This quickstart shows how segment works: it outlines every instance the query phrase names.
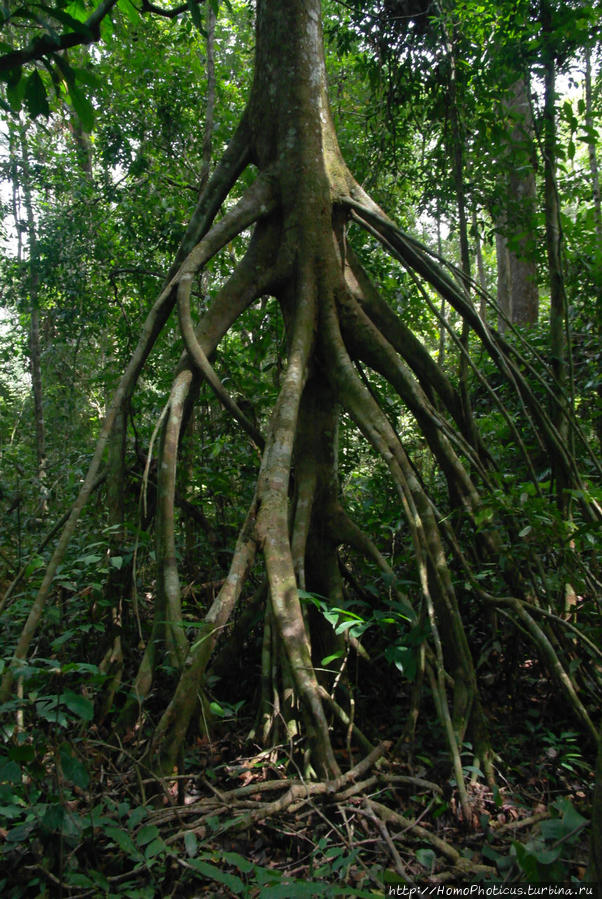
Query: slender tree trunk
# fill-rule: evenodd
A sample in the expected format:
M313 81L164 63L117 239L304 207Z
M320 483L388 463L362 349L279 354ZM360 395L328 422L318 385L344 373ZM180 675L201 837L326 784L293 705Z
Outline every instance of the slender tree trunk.
M212 3L206 3L206 29L207 33L206 42L206 63L207 85L204 132L202 150L202 165L199 189L203 191L208 181L210 172L212 156L212 143L214 127L215 100L216 96L215 61L215 40L216 12Z
M497 303L499 308L498 319L498 328L501 334L505 333L507 322L512 322L512 300L510 278L510 260L505 231L505 217L503 221L498 217L495 237L497 272Z
M585 53L585 122L588 134L588 153L596 233L602 244L602 216L600 187L598 166L596 154L596 143L591 135L594 128L594 123L592 107L592 78L591 51L588 47Z
M542 2L541 13L545 47L544 70L544 138L543 142L544 164L546 242L550 291L550 341L552 370L559 390L558 399L553 402L552 417L562 439L567 442L569 435L569 422L565 409L566 397L570 389L567 360L567 353L570 349L567 338L568 325L567 316L567 306L562 263L562 236L558 193L556 177L557 155L556 116L555 108L556 94L556 60L550 44L551 12L547 2ZM558 499L561 509L566 511L568 500L566 494L567 485L563 467L553 459Z
M526 80L520 77L513 86L507 110L514 123L511 138L512 150L519 153L522 164L511 165L509 176L509 192L514 212L511 216L512 231L518 235L515 239L515 246L509 253L512 322L519 324L533 324L537 323L539 302L536 265L534 258L536 240L533 219L536 202L536 191L535 174L531 161L533 155L531 150L533 130L533 124Z
M592 107L592 80L591 51L588 47L585 54L585 122L588 134L588 151L595 226L596 232L600 244L602 247L602 221L601 198L598 166L596 152L596 145L593 135L594 121ZM596 317L599 337L602 337L602 286L598 283L596 293L597 298L596 309ZM602 415L599 415L597 421L598 442L602 450ZM597 390L601 409L602 407L602 382L598 382Z
M466 207L464 172L464 138L460 114L458 95L457 56L453 24L446 19L446 10L440 8L441 22L446 49L449 68L449 76L447 88L448 94L452 149L452 170L456 199L460 248L461 268L464 278L463 289L467 301L471 303L469 283L471 276L471 270ZM469 348L470 329L467 322L463 319L460 340L459 374L460 390L465 415L468 421L472 418L470 397L468 391L468 363L467 356Z
M483 257L481 242L478 229L478 225L476 207L473 205L472 214L472 223L474 235L475 247L475 253L479 283L483 295L481 296L479 310L481 318L485 321L487 320L487 304L484 296L487 291L487 281Z
M30 313L29 344L30 366L33 393L39 499L39 511L44 516L48 511L46 446L41 359L40 322L39 299L39 270L38 249L35 218L33 208L31 185L31 177L26 132L24 126L19 125L19 136L21 153L22 183L23 196L27 219L27 229L29 245L29 271L28 288Z
M444 24L444 31L447 44L450 68L450 75L448 88L449 96L449 111L452 135L453 155L453 175L456 197L460 245L461 267L464 278L464 292L467 302L471 305L470 290L471 269L466 204L464 169L464 136L461 122L458 95L456 50L454 37ZM468 376L469 370L468 359L470 339L470 327L468 321L463 319L460 338L459 378L460 390L466 420L472 422L472 407L468 384Z
M441 367L444 363L445 359L446 339L446 330L445 326L446 320L446 302L444 298L441 299L439 322L438 362ZM441 222L441 218L439 206L439 200L437 200L437 247L438 255L442 258L442 245Z

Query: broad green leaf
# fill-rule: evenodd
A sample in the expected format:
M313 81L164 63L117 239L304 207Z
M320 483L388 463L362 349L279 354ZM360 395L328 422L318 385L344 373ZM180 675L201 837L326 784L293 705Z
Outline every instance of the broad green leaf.
M20 67L11 71L7 86L7 96L11 109L15 112L19 112L21 108L26 84L26 80L22 78L22 71Z
M95 113L94 108L91 102L82 92L75 82L68 87L68 91L75 111L85 132L89 133L93 130L95 118Z
M10 843L18 843L26 841L29 837L34 826L33 822L28 824L20 825L9 830L5 840Z
M94 707L92 702L84 696L67 690L61 697L62 702L75 715L85 721L92 721L94 714Z
M21 767L14 761L9 761L2 764L0 764L0 783L4 782L15 784L19 784L21 781Z
M85 4L80 0L73 0L70 4L65 7L65 13L78 22L84 22L89 16L89 9L87 9Z
M62 771L66 779L82 789L88 788L90 778L87 770L80 760L71 755L71 754L66 746L61 749L60 755Z
M197 854L198 848L198 841L195 833L191 832L186 832L184 839L185 847L188 858L193 858Z
M133 809L128 818L128 827L131 829L135 829L147 815L147 811L144 806L140 805Z
M58 696L36 701L36 712L39 717L61 727L67 727L69 722L64 712L60 707L60 701Z
M20 745L9 747L8 752L9 758L17 762L29 762L33 760L35 756L35 752L34 747L30 744L20 744Z
M342 657L344 653L342 649L337 652L332 654L325 657L321 660L321 666L325 666L329 664L333 661Z
M416 859L426 870L431 871L436 857L435 852L429 848L421 848L416 851Z
M97 554L87 554L77 558L76 561L77 563L81 563L85 566L92 566L96 564L101 561L102 557ZM70 92L71 94L71 87Z
M248 859L235 852L225 852L220 855L224 861L236 867L243 873L248 873L253 870L254 864Z
M187 5L189 9L192 20L194 24L202 35L205 37L207 36L199 6L199 0L187 0Z
M154 825L144 825L136 835L135 839L137 846L143 846L155 839L159 834L158 828Z
M557 808L563 813L563 822L567 829L567 833L583 827L588 823L588 820L579 813L568 798L562 797L555 803Z
M148 844L144 850L144 856L147 861L154 858L168 849L163 839L157 837Z
M109 826L104 829L105 836L112 840L127 854L132 857L139 858L139 853L130 835L120 828L112 826Z
M42 819L42 826L47 830L53 832L62 831L66 813L65 808L61 805L56 803L48 806Z
M217 702L213 701L210 704L210 709L212 713L218 717L224 718L230 716L230 713L222 708Z
M134 5L130 0L118 0L117 6L133 24L138 24L140 19L140 14Z
M86 26L82 20L69 14L66 10L61 10L56 7L51 8L43 5L40 6L55 19L72 31L82 35L86 38L92 40L94 36L92 31Z
M190 859L189 864L199 873L208 878L226 886L234 893L238 895L244 891L245 887L241 879L236 875L224 871L212 864L200 859Z

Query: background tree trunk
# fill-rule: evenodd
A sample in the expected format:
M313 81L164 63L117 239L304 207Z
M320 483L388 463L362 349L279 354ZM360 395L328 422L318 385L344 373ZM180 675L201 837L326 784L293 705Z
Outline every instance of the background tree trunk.
M512 148L524 148L519 151L522 164L511 167L509 175L509 193L515 212L511 220L511 228L518 236L513 239L513 247L509 251L512 322L518 324L536 324L538 319L539 300L536 263L534 257L537 240L533 220L536 207L536 185L532 159L533 123L526 79L521 78L516 81L511 90L508 111L513 123L511 138Z

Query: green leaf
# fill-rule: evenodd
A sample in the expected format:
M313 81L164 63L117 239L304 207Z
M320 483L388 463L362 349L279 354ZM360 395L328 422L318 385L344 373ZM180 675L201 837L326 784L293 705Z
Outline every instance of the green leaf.
M22 104L26 81L21 76L23 71L19 68L11 71L9 80L7 86L7 96L11 109L15 112L19 112L21 108Z
M57 803L48 806L42 819L42 825L45 830L52 832L62 831L63 826L65 819L65 808L61 805Z
M45 562L44 559L38 556L34 556L27 565L25 572L25 577L29 577L38 569L45 566Z
M325 666L329 664L333 661L342 657L343 655L343 650L340 650L332 654L325 657L321 660L321 666Z
M144 852L144 856L147 861L161 854L167 850L167 846L163 839L159 837L155 839L146 846Z
M131 857L139 858L139 853L130 835L120 828L112 826L109 826L104 829L105 836L114 841L119 847L124 852Z
M87 10L85 4L80 0L75 0L65 7L65 13L78 22L85 22L89 15L89 10Z
M24 94L25 104L30 115L34 118L41 114L48 117L50 112L45 86L38 71L34 70L26 81Z
M417 654L414 648L397 644L385 648L384 654L387 661L395 666L409 681L413 681L416 675L417 667Z
M14 761L10 761L0 765L0 783L5 782L3 783L21 784L21 767Z
M221 854L221 856L225 862L238 868L243 873L248 873L252 871L255 865L248 859L235 852L225 852Z
M91 40L94 38L93 32L85 24L82 20L71 15L65 10L61 10L55 7L51 8L47 6L40 4L40 8L48 13L56 20L73 31Z
M193 858L196 856L198 849L198 841L195 833L191 832L186 832L184 839L185 847L188 858Z
M226 886L234 893L238 895L244 892L245 887L241 879L236 875L223 871L219 868L201 859L191 859L189 863L199 873L208 878Z
M136 835L136 844L139 846L143 846L155 839L159 834L159 829L154 825L144 825Z
M220 706L218 702L212 701L210 704L210 711L216 716L222 718L230 717L231 713Z
M37 715L41 718L61 727L67 727L69 722L66 716L59 706L59 696L37 701L35 706Z
M6 841L10 843L18 843L23 842L29 838L30 834L34 827L33 823L29 823L10 829L6 837Z
M60 753L61 765L63 773L66 779L82 789L88 788L90 778L87 770L83 764L76 757L72 756L67 746L62 746Z
M33 760L35 756L35 751L33 746L29 744L22 744L20 745L9 747L8 754L9 758L17 762L29 762Z
M65 643L71 640L76 632L72 629L67 629L58 637L50 644L53 650L57 649Z
M88 699L71 691L66 691L61 697L63 704L75 715L85 721L92 721L94 714L94 707L92 702Z
M571 832L586 825L589 821L579 813L568 798L562 796L555 804L558 809L563 813L563 822L567 828L567 832Z
M143 806L138 806L133 809L129 816L128 821L128 827L131 829L135 829L147 815L147 809Z
M431 871L436 857L435 852L429 848L422 848L417 850L415 854L417 860L426 870Z
M71 99L73 107L85 132L89 133L93 130L95 118L95 112L92 104L75 83L68 86L69 95ZM97 562L101 557L95 557ZM93 564L89 562L84 564ZM85 557L89 559L93 557Z
M207 33L204 26L199 6L199 0L187 0L187 5L193 22L203 36L203 37L207 37Z
M75 562L81 563L87 567L94 566L100 561L102 557L97 554L87 554L77 558ZM70 92L71 94L71 87Z
M118 0L117 6L132 23L135 24L139 23L140 16L139 12L130 0Z

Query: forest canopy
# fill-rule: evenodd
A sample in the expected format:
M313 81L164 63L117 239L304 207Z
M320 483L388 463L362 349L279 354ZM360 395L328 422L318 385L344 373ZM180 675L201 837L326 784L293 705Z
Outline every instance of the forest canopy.
M222 0L11 1L0 8L0 201L2 205L0 336L0 697L0 887L7 896L197 895L295 896L382 895L383 884L468 883L596 883L602 879L601 637L600 618L602 227L598 165L601 97L599 9L589 2L442 0Z

